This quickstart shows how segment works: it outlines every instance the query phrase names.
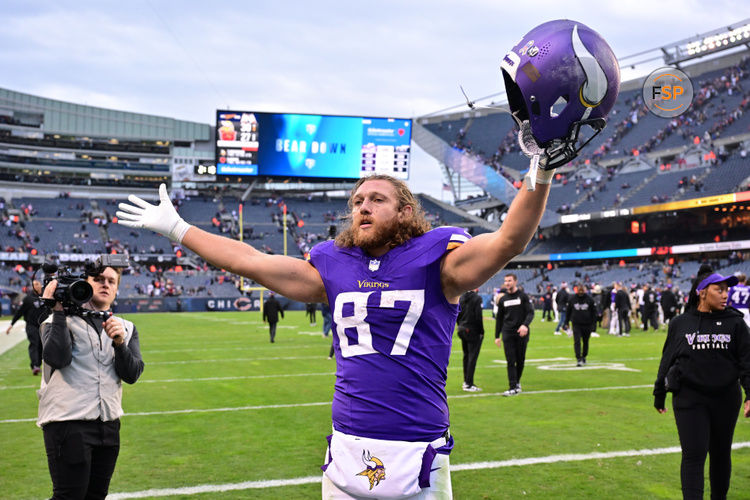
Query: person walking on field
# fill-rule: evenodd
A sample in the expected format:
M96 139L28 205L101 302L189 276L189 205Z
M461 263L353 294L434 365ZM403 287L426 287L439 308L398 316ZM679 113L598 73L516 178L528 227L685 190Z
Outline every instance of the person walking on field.
M667 325L676 315L678 310L678 303L677 298L672 289L673 286L670 282L661 293L660 302L664 316L664 321Z
M553 321L553 316L552 311L553 313L552 298L552 290L548 287L545 292L543 296L543 304L542 321L548 320L549 321Z
M620 282L615 284L615 309L619 324L619 334L626 337L630 336L631 327L630 316L631 312L630 308L631 304L629 295Z
M275 342L276 331L279 315L283 318L284 314L283 308L276 298L274 292L269 292L269 297L265 302L263 306L263 321L269 323L269 328L270 342L273 343Z
M311 326L316 326L316 318L317 304L315 303L307 303L306 306L306 313L309 319L310 325Z
M477 290L470 290L463 294L459 302L460 310L457 319L457 334L461 340L463 355L463 367L464 381L462 387L464 391L471 392L482 391L474 383L474 375L479 354L484 337L484 331L482 311L482 299Z
M567 282L562 282L559 288L555 299L559 316L559 320L553 335L561 335L561 329L565 330L565 326L567 321L566 314L569 298L569 294L567 290Z
M37 280L32 281L32 288L23 299L21 304L14 315L5 333L10 334L13 326L20 318L24 319L27 338L29 342L28 350L31 370L33 375L37 375L41 372L42 358L42 344L39 327L48 314L48 310L43 305L39 297L42 293L41 283Z
M702 499L704 491L704 467L707 454L710 459L709 475L712 499L726 499L730 484L732 439L742 401L741 386L745 392L743 415L750 418L750 333L740 311L726 306L729 286L737 284L736 276L722 276L705 265L700 269L691 289L686 311L670 321L654 388L654 406L659 413L666 413L666 393L673 392L672 402L682 453L680 473L683 499Z
M643 296L644 305L643 310L643 332L647 331L650 324L656 332L658 329L658 308L657 293L648 283L643 286L644 295Z
M572 323L574 342L574 350L577 361L577 366L585 366L589 348L589 341L593 328L596 323L596 307L593 298L586 293L585 285L582 283L578 283L575 288L576 293L569 300L566 312L566 318Z

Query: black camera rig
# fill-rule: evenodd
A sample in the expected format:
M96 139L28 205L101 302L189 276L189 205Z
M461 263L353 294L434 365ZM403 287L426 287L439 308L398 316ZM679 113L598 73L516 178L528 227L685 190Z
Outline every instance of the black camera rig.
M119 268L125 268L129 266L128 257L122 254L102 254L93 262L87 260L84 264L84 272L80 274L75 274L68 268L49 262L42 265L42 270L44 274L43 289L53 280L57 280L57 286L51 299L42 299L51 308L56 302L60 302L66 315L75 315L83 317L106 319L113 314L108 311L95 311L83 308L82 305L90 301L93 295L93 289L86 278L100 275L106 267Z

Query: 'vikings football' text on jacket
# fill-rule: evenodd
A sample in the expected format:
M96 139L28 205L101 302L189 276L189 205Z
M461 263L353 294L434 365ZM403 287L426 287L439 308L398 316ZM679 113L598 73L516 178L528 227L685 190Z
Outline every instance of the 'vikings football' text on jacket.
M722 311L706 313L691 309L673 319L670 323L653 392L656 402L663 402L666 395L665 378L670 367L679 364L680 385L685 385L705 394L715 394L733 387L739 379L747 398L750 391L750 334L741 313L731 307Z

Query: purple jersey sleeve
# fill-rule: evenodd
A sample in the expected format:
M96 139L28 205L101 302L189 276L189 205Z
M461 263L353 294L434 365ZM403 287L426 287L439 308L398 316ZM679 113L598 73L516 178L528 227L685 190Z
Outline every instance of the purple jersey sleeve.
M413 441L431 441L441 436L449 427L449 414L445 389L447 369L458 306L447 301L442 291L440 272L441 259L446 252L471 238L461 228L441 227L406 242L379 258L372 258L358 247L340 248L330 241L319 244L311 250L311 262L321 274L333 316L333 342L336 354L337 372L332 409L334 429L349 434L378 439Z
M728 305L738 309L750 309L750 287L743 285L736 285L730 288L728 295Z

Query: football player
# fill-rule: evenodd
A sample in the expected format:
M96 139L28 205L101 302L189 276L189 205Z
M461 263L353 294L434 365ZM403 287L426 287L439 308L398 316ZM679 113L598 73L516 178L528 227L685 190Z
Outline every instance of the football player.
M160 203L155 206L131 194L130 204L120 203L119 223L129 227L151 229L194 251L211 264L246 277L295 301L328 303L332 311L337 373L332 409L333 429L322 480L324 498L452 498L448 456L453 446L445 386L452 339L461 294L485 283L525 248L536 229L544 210L554 167L570 162L580 150L578 133L585 124L600 130L619 93L619 70L614 54L601 36L581 23L561 19L534 28L505 56L501 66L513 115L521 127L519 141L532 164L500 230L473 238L456 226L430 229L419 203L403 181L380 174L358 180L351 192L347 227L332 241L322 242L311 250L309 262L285 256L265 254L244 243L209 233L185 222L174 209L164 185L159 188Z

